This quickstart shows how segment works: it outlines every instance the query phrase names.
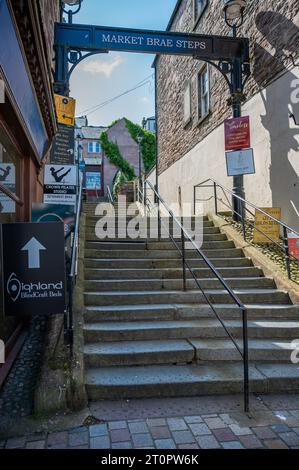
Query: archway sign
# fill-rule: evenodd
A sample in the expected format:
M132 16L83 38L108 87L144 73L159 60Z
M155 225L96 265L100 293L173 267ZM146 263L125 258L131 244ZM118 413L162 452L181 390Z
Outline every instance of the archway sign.
M74 69L82 60L91 55L113 51L156 54L157 55L166 54L190 56L210 63L218 69L225 78L229 86L233 101L238 99L243 100L243 92L246 81L250 74L249 57L249 43L247 38L237 38L225 36L206 35L172 32L167 32L106 27L87 25L56 23L55 30L55 47L56 55L55 88L56 94L67 95L69 91L69 82L70 76Z

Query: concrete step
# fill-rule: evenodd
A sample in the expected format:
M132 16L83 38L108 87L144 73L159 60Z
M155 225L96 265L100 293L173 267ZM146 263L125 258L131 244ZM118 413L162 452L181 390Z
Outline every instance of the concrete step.
M126 279L182 279L183 272L182 269L176 268L155 269L151 268L147 269L121 268L114 268L108 270L104 268L85 268L85 280L109 280L113 279L117 280ZM223 268L218 268L218 272L224 277L230 278L243 277L263 277L263 271L259 268L252 266L247 267ZM210 278L214 276L213 272L208 268L200 268L194 270L194 274L200 279L206 278ZM188 278L191 278L191 274L188 269L186 273Z
M153 291L121 291L85 292L84 296L85 300L85 305L115 305L144 305L174 303L174 304L183 303L205 303L205 299L203 295L200 291L176 291L157 290ZM290 304L290 300L289 296L286 292L275 289L234 289L234 291L241 301L247 304ZM212 303L234 303L233 299L228 295L227 291L217 290L206 290L205 294Z
M87 323L84 327L85 342L106 341L135 341L165 339L211 338L227 338L227 334L220 322L216 319L204 319L197 320L170 321L124 322L107 322ZM248 334L249 338L286 338L294 340L299 337L299 321L285 321L284 320L252 320L248 321ZM241 338L243 329L241 320L225 320L225 325L232 335L237 338Z
M123 399L160 397L193 396L234 393L241 393L243 389L243 367L242 363L215 364L209 365L172 365L132 367L91 368L86 371L86 386L90 400L109 399ZM251 365L249 370L250 378L250 392L268 393L270 391L299 391L299 367L292 364L274 364L265 364Z
M203 226L202 229L203 234L219 234L221 233L219 228L212 225L207 226ZM147 241L149 239L152 241L159 241L158 234L154 229L153 233L148 229L146 238L142 237L138 237L138 241L139 240ZM96 232L96 224L92 223L88 220L86 220L86 234L93 236ZM132 239L128 237L119 236L117 229L115 234L116 238L112 238L111 241L132 241ZM161 232L161 236L162 240L170 241L169 232L168 233L165 230ZM174 238L181 239L181 233L176 233Z
M115 280L117 279L103 280L89 280L85 281L85 290L98 292L107 290L112 291L129 291L127 290L136 291L157 290L161 289L172 290L183 289L183 279L140 279L132 278L134 279ZM239 277L235 278L224 278L230 288L255 288L259 289L270 288L274 288L275 286L273 279L265 277ZM197 279L202 289L223 289L223 286L217 278L205 279ZM188 279L186 283L187 289L198 289L197 282L193 279Z
M107 270L111 268L151 269L178 268L182 267L182 259L168 259L164 258L158 259L147 259L119 258L115 258L112 256L108 258L88 257L85 252L85 268L103 268ZM210 260L214 266L218 268L237 267L249 267L253 265L251 260L249 258L241 257L235 257L223 258L211 257ZM202 260L197 257L192 259L188 257L190 266L194 268L206 268L207 264Z
M138 252L138 256L142 256L142 253L153 252L167 252L167 254L172 251L176 253L178 252L178 248L172 243L167 242L155 243L148 242L147 244L133 242L128 244L117 243L113 242L109 244L107 242L89 241L87 240L85 244L86 249L98 250L101 252L123 252L127 253L132 251L133 253ZM222 241L203 241L203 242L200 248L213 250L214 249L222 249L235 248L234 242L227 240ZM192 252L196 253L193 246L190 242L186 242L185 248L188 252ZM177 245L181 250L181 242Z
M175 248L174 242L168 239L161 240L157 239L144 239L140 240L138 237L137 241L125 239L121 240L112 240L106 239L99 241L100 240L97 236L94 230L87 230L85 236L87 242L98 242L102 249L164 249L166 250ZM216 242L227 241L227 238L225 234L217 233L203 233L203 241L212 242ZM181 237L175 239L177 244L181 247Z
M117 258L148 259L148 258L155 259L176 259L180 258L180 254L178 250L170 250L166 252L162 250L106 250L85 248L85 257L92 258L110 258L113 256L116 260ZM221 249L211 249L204 243L202 250L205 255L209 258L235 258L244 256L242 249L224 247ZM200 255L194 250L186 250L186 259L196 258L200 259Z
M136 321L178 320L189 319L211 318L214 319L215 315L210 306L205 304L158 304L156 305L138 305L110 306L96 307L92 306L86 307L84 317L86 322L94 322L115 321L119 322ZM293 305L270 305L272 304L256 305L253 304L247 307L248 320L283 319L288 319L299 320L299 306ZM241 319L241 314L240 310L237 306L226 304L215 304L214 308L222 319Z
M193 346L189 344L187 340L158 340L154 341L127 341L117 342L95 343L86 344L84 348L85 364L89 367L98 367L113 366L132 365L155 364L165 364L188 363L192 362L195 356L195 351Z

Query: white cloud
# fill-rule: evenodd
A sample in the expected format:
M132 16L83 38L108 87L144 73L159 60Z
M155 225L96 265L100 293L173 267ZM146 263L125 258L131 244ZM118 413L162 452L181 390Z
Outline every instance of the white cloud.
M82 70L93 74L102 74L109 78L112 74L124 61L124 59L120 56L116 56L111 60L107 61L101 60L92 60L87 62L83 64Z

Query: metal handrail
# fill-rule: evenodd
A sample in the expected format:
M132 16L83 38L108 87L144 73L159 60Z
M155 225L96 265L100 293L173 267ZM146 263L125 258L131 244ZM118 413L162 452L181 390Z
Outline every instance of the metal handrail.
M79 231L80 219L82 204L83 182L83 178L81 178L79 187L79 191L77 204L76 209L76 218L74 230L73 235L73 239L71 255L71 262L70 271L68 274L68 306L66 314L65 325L65 338L68 343L70 347L71 356L73 356L73 295L77 277L78 273L78 259L79 237Z
M109 202L112 204L116 203L115 202L113 197L109 186L107 186L107 191Z
M196 202L202 200L196 199L196 188L214 188L214 195L213 195L215 202L215 212L218 216L218 201L230 209L233 213L237 215L242 224L243 234L244 240L247 241L246 227L246 223L260 233L269 240L269 243L273 244L283 252L285 260L286 269L289 279L292 279L292 272L290 260L292 260L299 264L299 260L294 255L290 253L288 235L288 231L298 236L299 238L299 233L294 229L285 223L277 219L263 210L257 207L256 205L236 194L232 191L212 178L209 178L194 186L194 214L196 210ZM253 212L249 210L247 206L249 206L276 223L282 228L283 232L282 245L279 243L266 233L255 225L249 218L245 220L244 211L248 212L253 218L254 216ZM229 194L234 198L241 202L241 208L240 212L238 211L231 205L226 204L223 200L218 198L217 191L218 186L221 189L224 195ZM213 183L207 185L209 182Z
M145 180L143 188L144 192L143 199L145 206L147 201L151 202L146 196L146 185L148 185L153 192L156 200L160 202L181 230L181 239L182 249L180 249L178 245L170 233L169 236L182 256L183 268L183 278L184 290L186 290L186 267L188 268L198 287L217 318L230 338L243 359L244 373L244 406L245 412L249 412L249 366L248 343L247 309L230 287L228 285L222 276L208 258L198 246L178 219L173 213L167 204L159 194L154 186L147 180ZM186 239L190 242L197 253L203 260L242 312L243 330L243 352L233 337L228 330L225 324L219 316L204 290L200 284L197 277L194 272L195 270L188 263L185 256L185 245ZM158 216L160 222L160 209L158 209Z

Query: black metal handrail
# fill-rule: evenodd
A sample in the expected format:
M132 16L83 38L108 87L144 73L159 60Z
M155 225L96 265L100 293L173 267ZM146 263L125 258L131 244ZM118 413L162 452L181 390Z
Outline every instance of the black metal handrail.
M83 178L81 178L80 183L77 203L76 208L76 219L74 228L72 245L70 263L70 268L67 277L68 303L65 318L65 340L70 346L70 351L72 357L73 355L73 331L74 327L73 322L73 298L74 290L76 283L78 272L78 261L79 239L79 231L80 219L82 204Z
M147 198L146 191L146 184L152 190L155 196L155 201L159 201L164 207L173 220L178 226L181 232L181 249L169 231L169 235L172 241L178 250L182 258L183 276L183 282L184 290L188 289L187 288L186 267L189 270L196 284L202 293L207 303L208 303L216 317L223 327L225 331L242 357L244 373L244 406L245 412L249 412L249 365L248 342L248 332L247 309L237 296L229 286L213 264L197 245L185 228L171 210L167 204L159 194L153 185L147 180L145 180L143 188L143 193L142 197L145 207L150 205L151 201ZM195 273L196 269L192 268L186 259L185 246L186 240L190 242L196 252L202 259L218 280L242 313L243 333L243 351L240 347L229 331L224 322L220 317L206 293L202 287ZM158 205L158 215L159 221L161 221L160 210L160 205ZM159 239L160 237L160 229L159 231ZM138 191L142 194L140 190Z
M292 260L299 264L299 260L290 252L288 234L289 232L299 237L299 233L294 229L285 223L281 221L249 201L236 194L231 190L213 179L209 178L194 186L194 215L196 211L196 202L201 202L210 200L214 198L215 208L215 214L219 215L218 206L219 202L232 211L232 213L236 214L241 221L244 240L247 242L246 224L254 228L258 232L268 239L270 243L276 246L284 254L286 269L289 279L292 279L292 271L290 261ZM261 229L251 220L249 218L245 218L245 213L247 213L254 218L254 213L246 206L248 206L262 214L279 225L283 233L282 241L284 245L282 245ZM213 188L213 195L209 198L204 200L196 198L196 190L199 188ZM237 211L229 201L227 194L231 195L232 197L240 202L241 210ZM219 199L217 189L220 188L226 198L227 203L220 198Z

